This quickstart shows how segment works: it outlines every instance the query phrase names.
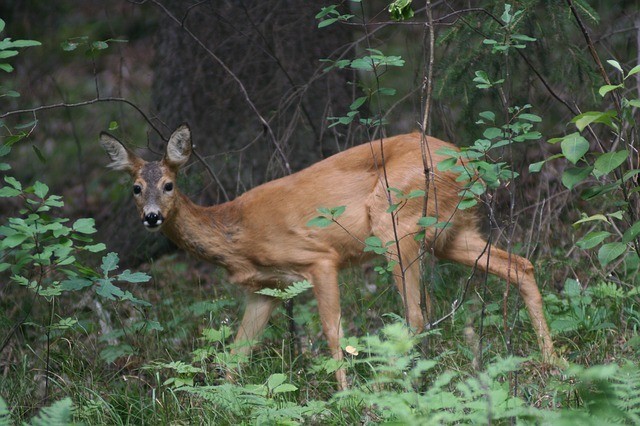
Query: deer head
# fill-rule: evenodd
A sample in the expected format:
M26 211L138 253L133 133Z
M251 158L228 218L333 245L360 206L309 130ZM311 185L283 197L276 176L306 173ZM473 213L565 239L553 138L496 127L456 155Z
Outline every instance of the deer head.
M131 175L133 182L133 195L142 222L148 231L158 231L164 223L172 218L177 199L179 195L175 184L177 172L188 160L192 151L191 134L188 125L183 124L173 132L166 147L165 155L161 161L147 162L126 147L113 136L103 131L100 136L101 144L111 159L110 168L127 171Z

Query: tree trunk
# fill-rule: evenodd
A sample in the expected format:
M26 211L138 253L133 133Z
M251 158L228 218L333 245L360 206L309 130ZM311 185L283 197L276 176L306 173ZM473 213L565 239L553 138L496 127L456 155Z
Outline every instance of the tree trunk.
M231 198L258 184L288 173L284 157L295 171L339 150L348 142L349 131L342 128L340 135L333 129L327 130L327 116L342 114L351 102L353 86L347 81L354 78L346 72L322 74L323 63L319 59L328 58L349 42L349 32L345 27L338 25L318 30L315 16L323 2L312 0L218 2L190 3L179 0L167 0L162 3L183 24L184 28L161 9L156 45L155 77L152 94L152 103L158 118L165 124L167 135L182 122L190 123L197 152L204 157ZM203 197L210 202L220 200L222 194L218 185L213 184ZM191 31L210 52L200 45L185 29ZM219 58L230 69L226 71L213 55ZM261 122L261 117L267 122L272 132Z

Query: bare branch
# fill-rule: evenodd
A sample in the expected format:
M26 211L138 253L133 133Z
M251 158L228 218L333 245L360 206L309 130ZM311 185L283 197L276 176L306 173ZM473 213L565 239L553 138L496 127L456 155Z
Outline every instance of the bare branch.
M62 102L54 104L44 105L32 108L10 111L0 115L0 119L6 118L12 116L30 113L35 115L37 112L61 108L76 108L99 103L110 102L118 102L126 104L135 109L164 141L168 140L158 128L154 125L152 120L143 112L141 108L131 101L125 98L115 97L98 97L93 99L75 103Z

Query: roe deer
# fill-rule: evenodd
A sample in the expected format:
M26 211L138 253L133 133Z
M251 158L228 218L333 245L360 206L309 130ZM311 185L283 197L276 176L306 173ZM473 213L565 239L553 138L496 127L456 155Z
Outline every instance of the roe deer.
M150 231L160 230L177 245L199 258L223 266L228 271L230 281L244 287L247 293L245 313L234 342L252 342L261 334L279 300L254 292L265 287L282 287L301 280L308 280L313 286L323 329L332 356L337 360L343 359L340 341L342 334L338 272L341 268L367 260L372 255L363 251L365 239L373 235L385 242L395 240L398 244L391 244L386 255L390 258L402 257L404 270L397 264L393 272L398 289L402 295L409 324L414 331L422 331L425 325L420 303L419 244L413 236L422 229L416 224L423 215L424 197L409 199L392 216L388 211L390 199L394 194L386 187L397 188L406 194L415 189L425 189L426 180L421 151L421 135L417 133L402 135L354 147L332 156L296 173L261 185L228 202L208 207L196 205L178 190L175 184L178 169L187 162L192 151L191 134L187 125L182 125L171 135L162 161L146 162L108 133L101 133L100 140L112 161L109 167L129 172L133 179L133 194L143 224ZM552 340L543 312L542 302L531 261L488 245L477 229L477 218L471 210L458 210L462 185L452 173L434 172L434 178L428 188L426 214L450 222L450 226L435 233L433 227L425 229L425 241L436 257L475 267L500 277L517 286L528 311L544 361L555 359ZM318 216L317 208L347 206L337 224L324 228L306 226L310 219ZM436 153L442 148L457 149L452 145L428 136L427 141L434 164L447 158ZM336 373L338 385L342 390L347 387L346 372L340 368ZM250 353L250 345L237 347L236 352Z

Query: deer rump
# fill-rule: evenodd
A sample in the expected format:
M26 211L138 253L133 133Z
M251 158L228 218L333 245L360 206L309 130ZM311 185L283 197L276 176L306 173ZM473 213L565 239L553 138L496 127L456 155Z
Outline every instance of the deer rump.
M427 164L423 162L421 134L415 133L377 140L357 146L328 158L294 174L261 185L226 203L208 207L196 206L174 186L177 171L188 161L191 151L191 134L188 126L182 125L171 135L163 161L146 162L126 148L110 134L102 133L101 142L111 158L113 168L128 171L134 180L134 197L143 222L150 230L159 229L179 246L200 258L223 266L228 270L230 281L247 288L247 305L235 342L254 342L264 328L278 300L254 292L266 287L282 287L305 278L312 284L323 328L332 356L339 361L343 358L340 342L342 336L338 272L341 268L367 260L372 255L364 251L366 238L376 236L386 248L385 257L394 262L393 277L404 304L409 325L416 332L422 331L429 318L423 318L422 307L429 316L430 301L423 308L420 303L420 260L418 232L423 231L426 248L440 258L476 267L498 276L517 286L525 302L544 360L553 358L553 346L542 308L542 299L535 280L532 264L526 259L489 245L479 233L474 209L460 210L458 206L464 183L456 182L457 174L437 172L436 165L447 157L438 153L441 149L456 150L453 145L428 136L425 145ZM318 215L318 208L334 208L344 205L344 211L332 224L323 228L308 226L309 221ZM424 216L430 216L447 225L444 229L418 226L418 220ZM347 383L344 369L336 371L339 388L345 388ZM424 190L427 196L406 197L413 190ZM237 352L249 352L252 345L238 345Z

